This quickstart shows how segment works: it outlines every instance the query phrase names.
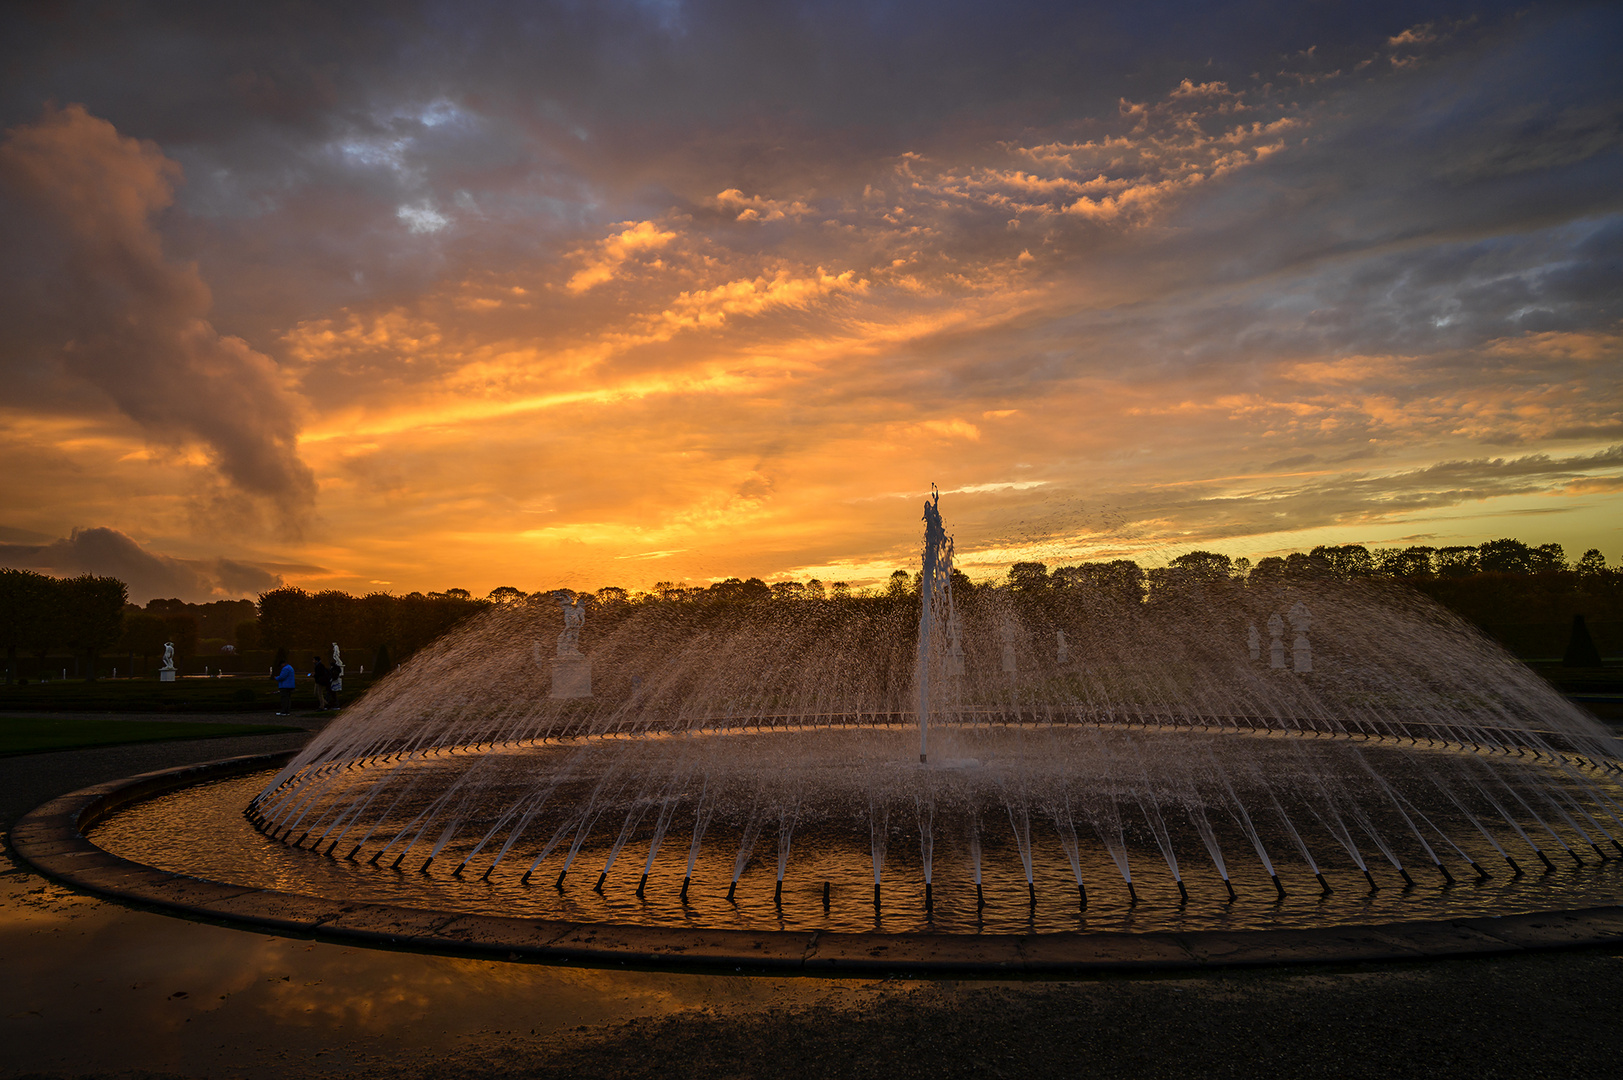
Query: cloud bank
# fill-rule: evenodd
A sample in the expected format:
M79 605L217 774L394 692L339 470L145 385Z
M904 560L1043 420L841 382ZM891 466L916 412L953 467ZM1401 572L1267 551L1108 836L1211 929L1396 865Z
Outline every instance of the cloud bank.
M291 525L310 509L315 487L312 473L297 455L298 407L273 361L238 338L220 335L207 319L212 297L196 268L168 260L152 218L169 204L181 171L153 145L118 135L111 124L72 104L64 109L48 108L38 122L10 129L0 147L0 177L7 217L24 227L5 230L4 315L14 332L51 355L66 373L100 390L156 444L169 447L197 440L222 476L243 493L271 500ZM38 356L8 350L13 364L37 362Z
M184 480L205 466L277 506L317 508L300 544L239 528L219 540L238 562L321 565L306 581L360 589L622 584L845 566L881 577L916 549L916 513L894 493L947 489L960 548L992 561L1032 547L1129 553L1203 545L1256 553L1314 543L1428 535L1475 543L1521 521L1530 541L1618 550L1623 412L1623 110L1611 55L1623 18L1608 8L1562 5L1290 5L935 6L631 4L356 7L322 12L320 34L276 5L206 21L160 4L75 31L13 16L19 76L0 95L27 176L88 176L126 208L80 211L92 240L64 225L62 184L23 185L53 232L34 243L41 281L91 281L80 311L11 275L28 311L0 340L23 406L0 410L0 498L11 525L57 536L79 521L198 542L210 510ZM141 398L147 370L165 363L210 392L184 417ZM74 387L104 388L139 428L104 417ZM163 316L130 347L110 328L151 307ZM201 455L167 449L164 432L182 432ZM38 115L48 96L85 105ZM101 348L78 362L62 341Z
M125 534L110 528L75 529L68 537L41 544L0 543L0 565L31 570L59 577L93 574L117 577L128 585L130 602L143 605L153 598L178 598L191 602L252 597L283 584L283 577L262 567L223 559L179 559L150 551Z

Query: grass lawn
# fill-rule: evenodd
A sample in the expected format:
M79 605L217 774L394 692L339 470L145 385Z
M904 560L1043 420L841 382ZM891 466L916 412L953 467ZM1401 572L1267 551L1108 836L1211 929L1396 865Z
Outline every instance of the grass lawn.
M33 714L56 712L189 713L274 712L280 700L270 677L238 678L211 678L187 677L168 684L152 678L128 679L103 679L93 683L76 680L58 680L0 687L0 711ZM370 676L345 677L342 698L344 705L352 704L371 684ZM301 711L315 708L314 691L309 679L301 679L294 696L294 710Z
M281 725L243 724L47 717L0 717L0 756L89 747L168 740L209 738L294 732L305 729Z

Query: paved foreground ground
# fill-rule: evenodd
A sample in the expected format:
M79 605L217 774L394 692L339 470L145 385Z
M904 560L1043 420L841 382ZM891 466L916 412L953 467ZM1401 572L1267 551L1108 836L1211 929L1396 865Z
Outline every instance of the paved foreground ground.
M1623 949L1395 965L1277 969L1148 978L1105 977L1066 981L850 980L587 969L434 957L278 938L130 910L67 892L21 869L6 852L0 872L0 1077L688 1077L986 1077L1068 1075L1094 1077L1614 1077L1623 1075ZM172 765L294 745L307 736L288 735L113 748L0 759L0 828L47 798L84 785Z

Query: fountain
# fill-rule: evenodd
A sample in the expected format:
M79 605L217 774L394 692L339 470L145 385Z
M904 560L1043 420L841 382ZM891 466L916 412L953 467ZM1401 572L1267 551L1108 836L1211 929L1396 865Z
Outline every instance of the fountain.
M501 607L436 643L372 689L280 769L159 795L110 817L92 835L107 850L195 877L408 908L605 927L986 935L1312 928L1501 915L1615 904L1623 888L1623 789L1617 740L1490 641L1429 601L1403 590L1326 577L1251 584L1168 572L1145 600L1079 579L1038 591L954 587L953 546L935 494L925 505L921 569L914 592L738 603L664 599L598 605L587 632L583 600L570 602L553 663L536 663L559 618L553 603Z

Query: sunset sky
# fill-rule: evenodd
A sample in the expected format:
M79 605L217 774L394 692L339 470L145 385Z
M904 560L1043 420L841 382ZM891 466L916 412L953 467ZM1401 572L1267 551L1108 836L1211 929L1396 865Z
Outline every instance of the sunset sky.
M989 577L1015 559L1162 558L1198 547L1254 558L1324 543L1457 545L1506 536L1623 556L1623 8L1613 5L1438 3L598 3L252 4L12 3L0 24L0 565L124 576L135 600L250 596L279 582L354 592L700 583L728 575L869 582L917 561L920 501L933 482L970 574Z

